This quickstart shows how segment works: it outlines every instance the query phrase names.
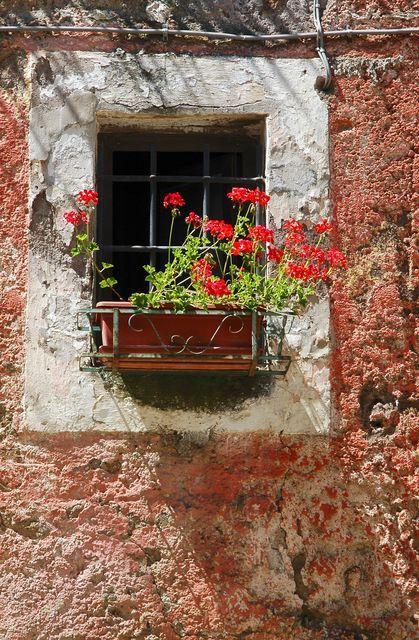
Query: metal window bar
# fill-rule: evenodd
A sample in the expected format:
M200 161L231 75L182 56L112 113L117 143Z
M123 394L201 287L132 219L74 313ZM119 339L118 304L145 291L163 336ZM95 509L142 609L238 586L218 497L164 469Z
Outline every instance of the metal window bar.
M157 352L147 351L146 353L121 351L120 340L121 315L152 317L154 315L173 315L173 311L166 309L149 309L138 311L128 308L92 308L81 310L77 315L77 328L90 334L90 351L82 353L79 357L79 366L81 371L90 372L97 372L105 370L117 371L121 360L153 360L162 362L179 358L185 358L185 352L189 361L211 362L213 360L243 360L249 367L240 371L227 369L191 370L182 370L181 373L242 375L253 376L257 374L266 374L274 376L285 376L291 363L291 357L282 353L285 334L291 327L294 314L289 310L278 312L263 311L215 310L190 309L184 313L188 315L220 315L223 319L214 335L216 335L223 322L229 317L251 317L251 343L248 354L223 354L205 353L210 349L224 348L211 343L213 338L200 352L185 351L185 345L188 345L193 336L186 338L184 346L180 345L178 353L173 351L174 343L165 344L149 318L149 322L162 343ZM100 353L97 344L97 337L101 330L97 322L97 316L103 314L112 314L113 318L112 339L112 351ZM156 370L150 363L148 368L137 369L137 373L149 373ZM178 369L165 370L159 369L159 373L180 374ZM88 323L81 323L80 317L85 317ZM166 354L161 352L162 348L166 350ZM108 364L100 364L104 360Z
M179 175L157 175L157 155L160 150L151 141L147 146L147 150L150 154L150 175L121 175L113 173L113 153L124 149L113 145L104 147L100 156L98 179L104 186L116 183L146 183L150 184L149 225L149 245L122 245L111 243L104 243L101 236L109 225L113 215L113 203L108 216L104 210L101 217L110 218L98 224L99 238L99 243L107 261L115 262L109 255L115 252L122 253L136 253L149 254L149 262L150 266L156 266L158 254L162 254L168 250L168 246L163 244L157 244L158 184L166 183L203 184L203 191L202 210L203 216L209 216L211 208L210 193L210 187L214 184L253 184L263 189L265 188L264 167L264 151L262 145L257 145L254 149L256 163L255 167L257 175L245 177L223 176L210 176L210 154L212 150L210 143L201 145L203 157L203 176ZM256 224L261 224L265 222L263 208L256 206ZM233 173L237 173L237 157L236 154L233 158ZM245 152L245 147L239 147L238 152ZM179 248L179 245L172 245L172 249ZM136 147L136 151L141 151L140 147ZM114 190L110 189L110 196ZM102 152L107 149L106 154Z
M149 178L150 180L150 254L150 265L154 267L156 266L156 251L152 247L157 243L157 168L157 154L155 146L151 146L150 151L150 168L151 174Z

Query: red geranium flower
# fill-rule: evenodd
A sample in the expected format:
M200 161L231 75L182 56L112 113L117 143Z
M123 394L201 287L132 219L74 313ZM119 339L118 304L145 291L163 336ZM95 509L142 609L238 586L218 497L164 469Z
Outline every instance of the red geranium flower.
M191 211L187 217L186 216L185 221L188 225L191 224L196 229L202 226L203 222L202 218L195 213L195 212Z
M171 208L173 209L181 207L185 205L185 202L183 198L179 192L172 192L174 193L169 193L164 196L163 203L164 208Z
M316 260L319 264L323 264L326 259L326 255L324 251L319 247L314 246L306 244L302 244L299 248L299 255L303 258L307 259Z
M270 196L258 188L251 190L247 188L241 187L233 187L231 191L226 196L234 202L242 204L246 202L251 202L255 204L259 204L262 206L266 206L270 200Z
M323 218L320 223L316 224L314 228L316 232L316 233L320 234L331 231L332 227L332 225L328 222L326 218Z
M288 232L297 233L302 233L303 231L303 227L302 223L299 222L292 218L283 222L282 229Z
M270 200L270 196L258 188L249 191L248 196L248 201L259 204L264 207L268 204Z
M286 275L290 277L302 280L306 282L310 280L318 280L322 277L322 273L317 266L312 264L307 266L291 262L289 262L286 267L285 270Z
M249 237L256 241L263 242L261 243L273 242L273 231L262 225L258 225L249 228L248 233Z
M96 206L98 203L98 194L97 192L93 190L86 189L81 191L77 195L76 199L79 203L83 204L86 206L92 205Z
M220 240L227 239L231 239L234 234L234 230L232 225L221 220L210 220L205 223L204 230Z
M240 255L249 254L253 252L254 248L254 244L253 240L245 239L239 239L233 243L231 250L231 255Z
M226 196L234 202L237 202L242 204L248 200L249 189L241 187L233 187L231 191Z
M231 292L225 280L221 278L222 279L218 279L208 280L205 284L205 291L208 295L216 297L220 297L227 296L231 294Z
M292 232L287 234L286 238L284 243L287 248L292 248L296 245L298 245L304 242L305 241L305 237L303 233L294 233Z
M327 251L327 258L331 267L340 267L346 269L347 267L347 261L346 257L344 253L337 249L333 247Z
M274 262L278 264L282 261L284 255L284 251L274 246L269 246L268 249L268 260Z
M204 283L208 280L208 278L212 276L212 267L206 258L202 258L195 262L192 266L191 271L192 275L192 279L196 282L201 281Z
M75 226L77 226L81 224L81 223L86 224L87 224L87 213L84 211L76 211L72 210L64 213L64 219L69 223Z

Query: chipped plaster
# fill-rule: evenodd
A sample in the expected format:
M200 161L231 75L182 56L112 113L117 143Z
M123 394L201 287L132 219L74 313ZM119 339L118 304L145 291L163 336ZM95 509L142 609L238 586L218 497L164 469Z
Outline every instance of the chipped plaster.
M328 145L326 104L312 87L320 66L312 60L276 60L233 57L212 58L165 54L151 55L108 54L88 52L39 52L31 56L32 85L30 140L31 178L31 233L30 237L26 380L26 422L29 429L46 431L101 430L143 431L165 428L171 429L239 431L271 429L293 433L326 433L329 421L328 341L328 304L326 298L321 300L300 320L296 322L287 344L294 361L286 378L271 385L267 394L249 396L239 408L228 410L164 410L141 403L132 396L123 379L110 376L105 382L95 374L81 373L78 369L78 356L86 347L86 336L76 330L76 312L90 303L89 279L82 266L69 256L68 247L72 230L63 222L62 212L71 205L70 196L82 188L94 186L96 141L100 123L113 119L128 120L138 127L144 118L181 116L192 121L198 117L251 114L266 119L267 181L272 198L271 215L273 225L279 227L281 220L291 216L313 219L328 207Z

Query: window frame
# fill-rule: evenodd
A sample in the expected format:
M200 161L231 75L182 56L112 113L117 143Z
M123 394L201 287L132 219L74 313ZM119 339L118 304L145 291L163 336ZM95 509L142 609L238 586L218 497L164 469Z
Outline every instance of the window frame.
M113 260L113 252L149 254L149 265L156 266L157 254L166 252L169 246L157 244L158 196L158 184L163 183L195 183L203 185L202 216L210 215L210 189L213 184L253 185L264 190L266 181L265 172L265 146L260 135L241 134L232 128L221 132L212 127L200 133L157 131L140 132L136 131L129 132L125 131L100 132L98 138L97 172L96 177L100 196L95 225L95 235L100 246L100 259ZM113 238L112 228L113 222L113 186L115 182L126 183L144 182L150 185L149 245L128 245L104 244L103 237ZM157 153L167 151L196 152L199 145L202 149L203 157L203 175L157 175ZM218 176L210 176L210 152L243 152L248 159L253 154L255 163L256 175L248 177ZM148 175L113 174L113 153L116 151L150 152L150 171ZM264 209L256 207L256 224L265 223ZM95 298L100 299L104 295L95 282ZM179 245L172 245L172 249Z

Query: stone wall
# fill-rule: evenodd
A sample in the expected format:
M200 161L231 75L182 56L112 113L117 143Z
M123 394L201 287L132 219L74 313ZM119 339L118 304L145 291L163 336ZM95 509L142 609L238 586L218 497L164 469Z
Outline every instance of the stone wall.
M331 181L330 185L335 241L349 254L349 272L331 288L333 412L331 436L253 431L229 433L221 429L190 431L187 424L148 433L41 433L32 419L31 430L22 415L26 320L28 316L29 162L28 142L32 61L41 52L112 52L185 53L185 47L199 55L244 55L243 45L149 41L119 38L64 36L3 37L0 59L1 257L1 411L2 435L0 478L0 636L8 640L158 639L341 640L410 640L417 633L414 620L416 540L413 520L417 512L414 456L418 440L418 409L415 391L415 339L414 288L417 283L417 227L414 183L417 178L417 52L414 38L374 38L329 42L336 74L334 90L326 99L329 121ZM341 7L355 25L360 14L367 25L404 25L415 13L411 2L388 3L376 0L360 10L357 2L327 3L328 24L342 23ZM259 58L315 59L311 43L247 49ZM53 231L50 201L39 199L39 223L48 238ZM84 22L93 3L64 4L73 22ZM29 4L0 3L3 17L12 12L25 21ZM57 376L49 398L76 393ZM47 3L31 4L34 21L53 11ZM264 3L280 14L293 3ZM247 20L251 3L243 3L243 21ZM203 13L217 3L198 3ZM186 3L171 3L176 7L186 13ZM41 175L45 175L45 160L39 159ZM48 79L48 67L38 73Z

